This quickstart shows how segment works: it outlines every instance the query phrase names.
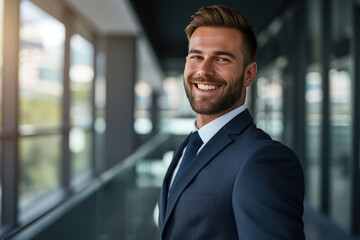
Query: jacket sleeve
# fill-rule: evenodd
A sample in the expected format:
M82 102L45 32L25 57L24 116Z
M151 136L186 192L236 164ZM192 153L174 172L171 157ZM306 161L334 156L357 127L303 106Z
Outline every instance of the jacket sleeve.
M234 214L236 222L239 239L250 240L254 239L259 240L263 239L270 240L301 240L305 239L302 220L303 210L304 188L304 179L301 165L295 154L285 146L278 143L271 143L252 152L246 159L238 173L234 184L232 202Z

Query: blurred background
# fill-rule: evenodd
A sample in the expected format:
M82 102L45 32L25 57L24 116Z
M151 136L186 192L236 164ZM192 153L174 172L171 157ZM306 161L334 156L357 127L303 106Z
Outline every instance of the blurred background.
M187 44L184 29L190 20L190 16L204 5L222 4L237 9L252 23L258 39L259 47L257 58L259 69L256 79L248 91L246 104L257 124L273 137L291 147L299 156L305 173L306 189L305 212L305 230L308 240L335 240L360 239L360 64L360 0L273 0L234 1L186 0L178 1L150 0L0 0L0 148L1 154L0 239L41 239L152 240L161 239L156 224L156 204L162 180L175 148L191 130L195 116L187 101L182 83Z

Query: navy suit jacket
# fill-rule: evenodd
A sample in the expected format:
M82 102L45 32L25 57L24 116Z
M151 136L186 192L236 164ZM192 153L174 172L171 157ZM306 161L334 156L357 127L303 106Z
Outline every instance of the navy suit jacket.
M290 149L278 142L274 141L264 132L256 127L250 113L246 110L227 123L203 148L194 159L189 167L173 185L168 193L170 179L189 137L175 150L173 159L165 176L159 199L159 223L162 239L167 240L231 240L235 239L246 240L296 240L305 239L303 229L302 217L303 213L304 181L302 168L296 156Z

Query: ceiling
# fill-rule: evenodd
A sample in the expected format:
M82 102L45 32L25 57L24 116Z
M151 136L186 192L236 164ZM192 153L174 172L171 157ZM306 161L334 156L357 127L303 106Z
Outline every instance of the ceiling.
M82 15L92 23L92 24L100 33L105 34L117 33L126 34L135 34L141 32L141 25L139 22L135 12L129 0L62 0L73 8L77 12Z
M182 72L184 64L185 57L187 53L187 41L184 30L191 19L191 15L195 13L200 7L217 4L221 4L236 9L241 13L249 20L257 34L266 28L274 18L282 12L285 7L289 4L290 0L254 0L248 1L242 0L223 0L219 1L207 0L181 0L177 1L165 0L130 0L149 39L159 59L161 65L166 72Z
M64 0L71 5L92 22L94 26L98 28L100 32L107 34L134 34L138 35L144 33L147 37L152 48L151 52L157 57L160 68L166 73L182 73L187 52L187 41L184 30L187 25L191 20L190 16L196 12L200 7L217 4L221 4L236 9L246 17L252 24L254 29L257 34L266 28L286 7L291 2L297 0L254 0L248 1L242 0L221 0L219 1L207 0L114 0Z

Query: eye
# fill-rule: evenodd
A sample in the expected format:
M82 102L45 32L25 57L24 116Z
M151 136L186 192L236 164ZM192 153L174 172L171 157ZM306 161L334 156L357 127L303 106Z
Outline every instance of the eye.
M230 61L226 58L217 58L216 61L221 62L228 62Z
M189 58L191 59L195 59L196 60L201 59L201 57L197 55L190 55Z

